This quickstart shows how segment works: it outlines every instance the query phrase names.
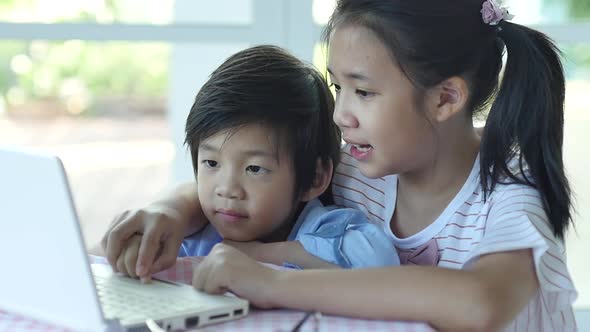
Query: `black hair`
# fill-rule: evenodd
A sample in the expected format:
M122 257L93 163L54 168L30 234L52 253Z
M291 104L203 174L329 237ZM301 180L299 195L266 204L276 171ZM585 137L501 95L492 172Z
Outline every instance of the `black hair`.
M216 69L198 92L187 119L185 131L186 135L185 143L190 150L195 176L198 168L198 151L200 142L224 130L234 131L245 125L256 124L267 126L276 139L277 148L287 153L293 161L296 184L295 193L298 197L312 187L318 159L325 168L332 162L335 168L338 163L341 140L341 133L332 120L334 108L334 99L322 75L315 69L299 60L282 48L268 45L262 45L243 50L231 56ZM332 204L330 191L320 197L325 204Z
M565 174L562 155L565 87L564 75L558 48L548 37L539 32L518 24L502 21L497 25L490 25L483 22L481 11L484 0L339 0L324 33L324 40L329 41L330 34L341 25L356 25L369 29L389 48L392 58L416 88L418 95L453 76L463 77L469 83L470 97L467 106L472 115L491 107L482 137L480 156L480 180L486 198L498 183L520 183L536 188L540 193L544 207L555 235L562 239L572 217L571 191ZM520 171L515 174L507 164L518 155ZM503 79L499 81L505 50L507 58ZM524 172L527 166L531 177Z

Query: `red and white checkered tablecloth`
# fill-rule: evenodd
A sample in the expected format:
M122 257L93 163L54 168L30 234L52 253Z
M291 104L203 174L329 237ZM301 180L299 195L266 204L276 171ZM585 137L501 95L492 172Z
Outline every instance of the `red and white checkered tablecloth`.
M245 318L237 320L201 328L194 331L211 332L269 331L276 332L289 332L304 317L305 313L300 311L286 310L257 310L253 309ZM299 331L327 331L331 332L354 331L363 331L378 332L382 331L403 332L430 332L435 331L425 323L370 320L357 319L324 315L316 322L310 317ZM52 332L63 332L68 330L51 324L30 319L21 315L10 313L0 310L0 332L31 332L35 331ZM199 264L202 258L196 257L179 258L175 266L154 276L154 278L191 284L193 267ZM92 256L90 260L94 263L107 263L103 257Z

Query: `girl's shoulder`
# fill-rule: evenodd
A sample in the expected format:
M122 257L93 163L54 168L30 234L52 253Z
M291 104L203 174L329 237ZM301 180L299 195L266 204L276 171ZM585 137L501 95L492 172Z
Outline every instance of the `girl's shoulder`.
M502 183L497 183L493 190L485 195L482 186L478 183L473 192L446 222L440 233L434 237L440 253L438 266L465 270L478 261L481 256L507 251L526 250L531 251L540 288L538 293L510 325L506 330L516 330L525 325L529 325L532 330L542 330L548 328L552 330L567 330L575 326L572 309L572 304L576 297L577 293L567 267L564 241L556 237L546 214L539 191L533 187L504 179ZM517 176L528 176L526 167L521 170L517 162L511 162ZM536 313L537 319L532 319L531 313Z
M568 330L575 326L572 309L572 303L578 296L567 266L565 245L563 240L556 237L542 203L541 194L531 186L515 183L497 184L485 204L484 215L482 224L478 226L481 233L479 238L473 242L460 268L467 268L478 260L480 256L501 252L520 250L530 250L533 258L537 277L539 282L540 290L534 298L510 325L507 330L518 330L518 326L530 325L532 330L543 330L549 327L553 330ZM530 312L536 312L542 319L530 320Z

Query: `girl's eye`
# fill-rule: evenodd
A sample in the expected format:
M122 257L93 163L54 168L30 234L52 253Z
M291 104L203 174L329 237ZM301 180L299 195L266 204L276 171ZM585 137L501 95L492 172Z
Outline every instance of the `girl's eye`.
M341 89L342 88L338 85L334 83L331 83L330 85L332 88L333 86L337 94Z
M375 94L374 92L370 92L365 90L358 89L357 88L356 93L363 98L369 98L374 96Z
M265 174L269 172L269 170L264 168L260 166L255 165L251 165L246 168L247 173L248 172L256 175L260 175Z
M210 168L214 168L218 166L218 162L217 162L213 160L203 160L202 162L206 167Z

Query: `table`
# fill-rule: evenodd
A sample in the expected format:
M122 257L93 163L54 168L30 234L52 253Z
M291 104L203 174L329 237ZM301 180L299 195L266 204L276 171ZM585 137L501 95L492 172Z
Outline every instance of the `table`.
M209 326L194 330L204 332L231 332L259 331L286 332L291 331L296 324L304 317L305 312L290 310L253 310L244 318L237 320ZM357 319L324 315L314 324L312 317L301 327L301 332L324 331L334 332L353 331L363 331L378 332L382 331L403 332L430 332L435 331L425 323L413 322L386 321ZM36 321L17 314L5 312L0 309L0 332L27 332L31 331L56 332L66 332L66 329L44 322ZM193 267L199 264L202 258L198 257L179 258L175 266L169 269L154 275L155 278L191 284ZM91 256L91 262L106 264L104 257Z

